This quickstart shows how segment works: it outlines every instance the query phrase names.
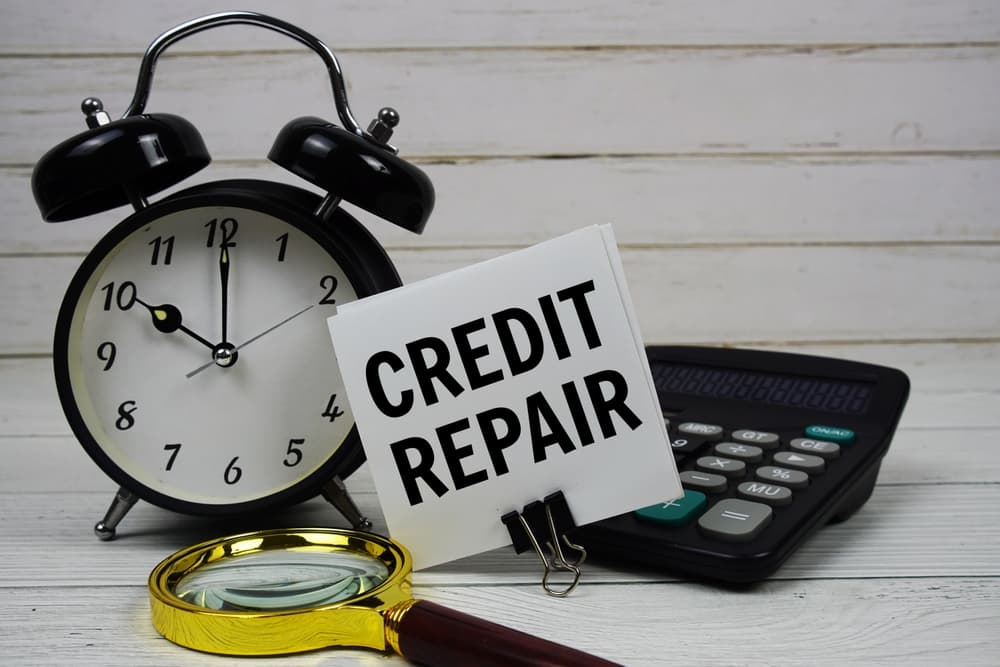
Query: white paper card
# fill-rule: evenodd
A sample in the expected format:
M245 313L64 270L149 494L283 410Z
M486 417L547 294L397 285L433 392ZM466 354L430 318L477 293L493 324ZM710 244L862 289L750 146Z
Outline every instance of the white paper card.
M328 321L334 347L389 531L411 550L417 570L511 543L500 516L561 489L578 526L683 495L611 227L594 226L494 259L344 305Z

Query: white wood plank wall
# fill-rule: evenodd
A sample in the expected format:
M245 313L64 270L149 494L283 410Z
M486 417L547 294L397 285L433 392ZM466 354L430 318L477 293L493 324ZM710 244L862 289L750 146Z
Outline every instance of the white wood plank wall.
M630 664L938 664L944 659L984 665L1000 663L1000 181L1000 3L993 0L782 0L754 3L735 0L512 0L504 2L307 1L279 3L245 0L240 8L268 12L311 30L342 58L353 111L363 123L382 105L396 106L403 118L393 143L431 175L439 202L423 237L412 236L355 210L393 255L406 281L434 275L594 223L613 222L646 342L757 346L832 355L901 367L914 381L911 400L869 506L849 521L821 532L769 583L745 594L674 581L659 574L594 566L578 596L548 601L535 590L536 563L503 550L417 574L419 595ZM231 7L212 2L3 0L0 4L0 398L0 653L13 664L218 664L158 640L145 615L144 577L159 556L219 527L140 505L126 521L135 534L130 544L97 545L89 530L114 491L69 435L50 378L52 328L61 295L84 254L127 210L54 226L42 222L30 194L30 168L47 149L84 128L79 101L96 94L116 116L130 100L141 52L157 33L191 17ZM264 178L305 185L265 159L277 130L295 115L336 116L321 63L310 52L265 31L233 26L187 39L161 59L148 109L185 115L200 128L216 161L189 183L232 177ZM384 662L379 657L351 652L289 660L290 664ZM365 470L350 483L371 513L378 513L370 480ZM324 521L326 509L312 502L286 519Z

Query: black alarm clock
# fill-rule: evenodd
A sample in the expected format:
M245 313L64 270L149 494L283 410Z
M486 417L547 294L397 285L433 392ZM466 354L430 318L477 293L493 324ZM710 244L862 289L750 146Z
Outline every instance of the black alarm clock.
M355 122L347 102L342 72L334 53L314 36L286 22L253 12L226 12L192 20L160 35L145 52L133 101L121 119L112 121L97 98L87 98L82 105L90 129L59 144L40 159L33 173L33 193L46 222L70 220L129 204L135 211L98 241L74 275L59 310L54 337L54 370L59 399L71 428L88 454L121 488L95 531L100 539L113 539L118 523L138 498L183 513L210 515L245 513L288 505L322 493L359 529L371 526L349 499L342 481L365 460L325 322L338 305L401 285L398 274L382 247L357 220L337 206L342 199L413 232L421 233L434 204L433 187L424 172L399 158L388 141L399 119L393 109L382 109L366 131ZM177 115L143 113L157 57L170 45L196 32L226 24L251 24L286 34L316 51L327 65L341 127L315 117L297 118L280 130L268 158L328 192L325 197L292 186L261 180L224 180L196 186L152 202L147 199L209 165L210 157L196 127Z

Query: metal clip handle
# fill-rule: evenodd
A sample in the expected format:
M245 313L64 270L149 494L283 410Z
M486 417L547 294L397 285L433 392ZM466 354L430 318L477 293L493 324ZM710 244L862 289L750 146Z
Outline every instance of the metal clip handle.
M534 501L525 506L522 512L510 512L500 517L510 533L515 552L522 553L530 546L535 551L544 568L542 587L550 595L556 597L566 597L576 588L582 572L581 567L587 556L586 549L570 541L565 532L576 526L566 500L560 490L539 501ZM557 588L548 581L554 572L570 572L573 576L572 581L564 588ZM571 563L563 549L563 544L577 552L578 556ZM548 553L542 548L542 544L537 535L548 531L548 538L544 543Z
M584 548L571 542L565 534L560 535L557 531L549 505L544 505L551 539L546 541L550 554L544 553L536 536L524 516L520 513L517 516L544 568L542 586L546 593L554 597L566 597L577 587L582 573L580 566L586 561L587 554ZM570 583L563 589L554 588L549 582L550 577L555 571L571 572L573 577ZM561 541L579 553L578 558L572 563L567 560L560 545Z
M286 35L315 51L325 63L328 71L337 113L346 130L379 144L383 143L359 126L352 114L348 102L342 69L334 53L318 38L292 24L257 12L241 11L229 11L204 16L183 23L159 35L148 47L143 57L133 98L122 118L143 114L149 96L156 62L161 54L171 45L185 38L205 30L225 25L241 24L258 26Z

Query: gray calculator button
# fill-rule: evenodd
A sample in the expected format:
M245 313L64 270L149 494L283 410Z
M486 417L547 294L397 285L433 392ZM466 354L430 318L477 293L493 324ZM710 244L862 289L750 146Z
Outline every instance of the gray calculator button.
M695 465L702 470L730 477L736 477L743 476L746 471L746 464L742 461L716 456L706 456L698 458Z
M720 437L724 431L721 426L696 422L683 422L677 428L678 432L690 435L696 435L709 438L714 437Z
M775 433L758 431L749 429L741 429L733 432L731 436L732 440L756 445L765 449L773 449L778 447L779 443L779 436Z
M774 453L773 462L779 465L797 469L812 474L817 474L825 471L825 464L824 459L814 455L783 451Z
M698 525L705 534L721 540L736 542L743 542L752 540L770 523L772 516L772 510L768 505L739 499L728 498L720 501L699 518Z
M756 446L741 443L725 442L716 445L714 450L717 454L728 457L752 462L761 461L763 453L761 448Z
M785 505L791 502L792 496L791 490L786 487L762 482L743 482L738 486L737 491L742 497L772 505Z
M804 438L794 438L789 444L790 449L796 451L815 455L827 459L831 459L838 458L840 454L840 446L833 442Z
M726 478L720 475L698 471L683 471L679 476L683 486L687 488L713 493L721 493L726 490L727 482Z
M808 484L808 475L804 472L776 466L764 466L756 469L756 475L757 479L767 482L772 482L784 486L795 489L805 488Z

